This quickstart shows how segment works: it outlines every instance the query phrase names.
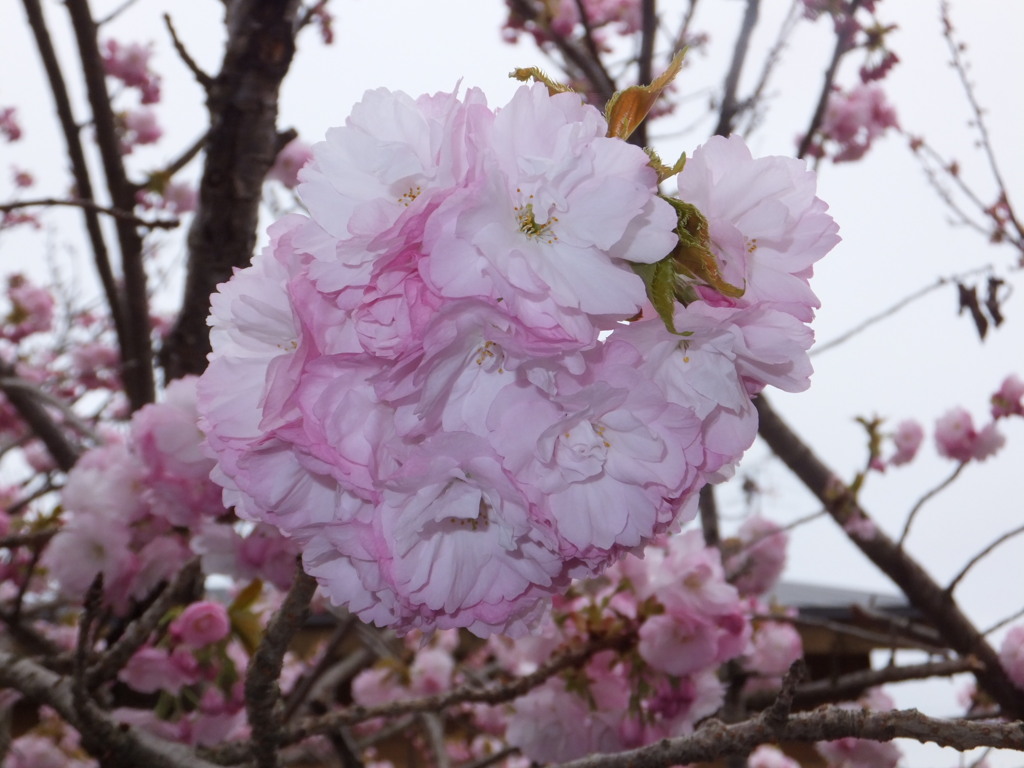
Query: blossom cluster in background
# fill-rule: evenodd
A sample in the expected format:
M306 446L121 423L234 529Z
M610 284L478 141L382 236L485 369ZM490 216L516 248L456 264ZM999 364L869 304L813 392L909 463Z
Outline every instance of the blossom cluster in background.
M521 88L506 107L491 110L478 91L413 98L381 90L368 92L343 127L331 130L300 175L299 193L311 216L287 216L271 228L271 246L213 296L211 364L199 383L199 409L227 504L246 519L273 524L302 548L304 564L333 602L378 625L402 630L465 627L478 634L522 634L541 617L545 601L691 516L696 492L706 481L727 476L756 433L756 414L749 398L768 383L793 391L807 387L814 297L808 286L812 264L837 242L836 229L802 162L779 158L753 159L740 138L714 139L693 155L679 179L679 196L702 211L722 279L745 290L727 298L687 271L687 253L679 251L678 210L658 194L657 177L643 151L612 137L601 114L572 93L552 94L539 85ZM673 334L652 307L634 265L661 262L671 253L679 262L679 289L689 303L676 305Z

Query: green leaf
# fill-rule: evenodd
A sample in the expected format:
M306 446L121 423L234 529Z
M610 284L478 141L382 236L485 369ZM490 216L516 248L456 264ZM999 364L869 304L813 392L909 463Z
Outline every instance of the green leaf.
M652 264L640 263L632 263L633 270L643 279L648 297L669 331L677 334L673 319L676 300L676 273L671 254L663 259Z
M674 198L661 195L677 212L676 232L679 238L677 246L670 254L676 273L713 288L724 296L740 298L746 289L731 285L722 277L717 260L711 250L708 222L701 212L693 205Z

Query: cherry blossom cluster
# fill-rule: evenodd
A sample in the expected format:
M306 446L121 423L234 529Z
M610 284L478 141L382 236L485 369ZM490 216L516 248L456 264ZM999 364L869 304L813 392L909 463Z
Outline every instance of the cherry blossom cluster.
M888 101L883 90L876 84L862 84L849 91L837 89L830 95L823 120L816 138L809 149L810 155L820 157L828 156L835 163L860 160L870 148L873 142L891 128L899 129L895 109Z
M506 745L516 747L521 755L504 764L509 767L540 762L570 760L594 752L613 752L692 732L695 722L720 708L726 691L716 672L723 661L734 659L743 665L750 685L778 686L779 678L802 653L801 640L790 622L748 618L768 609L743 595L727 580L718 549L706 547L699 531L666 537L647 548L643 559L629 555L592 580L576 583L567 595L554 598L554 609L532 636L515 640L493 636L485 646L467 652L453 630L435 632L429 639L414 631L406 637L406 656L383 659L354 678L351 688L355 704L370 707L404 699L444 693L478 676L493 675L495 667L511 678L532 673L563 651L612 637L620 638L622 647L595 652L582 666L567 669L507 705L466 705L460 715L473 723L470 740L451 732L445 744L452 762L480 759ZM785 537L777 529L753 543L754 547L770 542L777 551L771 560L784 560ZM363 730L368 736L380 729L382 722L368 722ZM774 586L774 579L762 582L765 590Z
M146 406L133 415L127 436L111 431L106 443L85 453L69 473L61 495L66 521L45 552L43 562L63 595L80 601L98 573L103 575L104 600L113 611L124 614L135 600L144 599L156 585L173 577L194 553L202 554L209 573L221 573L240 578L265 577L286 587L293 572L293 549L272 529L263 527L246 537L215 519L224 515L220 489L208 479L214 462L203 454L195 407L195 377L171 382L161 403Z
M809 321L817 302L807 283L812 264L837 241L836 228L802 163L780 158L753 159L739 138L712 140L689 160L678 182L683 207L692 226L703 220L718 260L714 270L680 245L678 210L658 194L656 174L644 152L607 134L605 119L573 93L553 94L538 85L519 89L508 106L492 111L478 91L413 98L381 90L369 92L342 128L333 129L300 176L299 193L312 217L290 216L273 225L268 249L213 296L211 364L199 383L199 409L227 504L245 519L273 524L302 548L305 567L332 599L369 622L398 629L466 627L478 634L523 633L540 617L545 600L691 516L696 492L706 481L727 476L756 433L756 413L749 398L768 383L793 391L808 386ZM632 264L677 269L676 286L690 302L655 311ZM693 276L714 271L720 286L744 286L728 297Z
M1017 374L1011 374L1004 379L999 388L990 398L990 421L978 429L971 412L961 406L953 407L936 420L934 435L937 451L941 456L960 462L983 461L994 455L1005 445L1005 437L999 429L998 421L1015 416L1024 416L1024 381ZM899 423L891 437L895 450L887 459L874 461L872 467L883 471L888 466L898 466L908 463L914 459L924 439L924 430L916 420L908 419Z
M530 0L524 4L508 2L509 14L501 31L507 42L516 42L523 31L530 34L539 46L544 47L555 37L568 39L584 29L581 7L586 17L586 25L597 44L603 49L609 48L601 29L611 27L616 35L628 35L636 32L642 28L642 11L640 0L584 0L583 4L575 0ZM530 17L525 17L522 12L523 5L530 10Z

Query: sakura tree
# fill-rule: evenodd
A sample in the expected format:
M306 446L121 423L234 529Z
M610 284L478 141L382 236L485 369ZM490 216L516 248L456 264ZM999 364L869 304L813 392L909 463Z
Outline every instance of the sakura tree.
M826 180L873 167L883 145L920 165L941 209L991 253L993 265L940 274L924 263L925 287L887 309L863 300L859 325L818 351L850 342L930 294L946 291L979 338L1013 332L1009 296L1024 250L1022 228L952 10L943 4L934 39L946 45L988 177L964 169L927 135L912 135L886 90L900 64L899 32L881 1L796 2L784 17L747 0L733 19L700 6L658 8L654 0L513 0L493 4L503 26L484 31L530 65L515 69L504 99L471 82L438 82L422 95L372 82L322 136L297 135L281 92L303 57L383 30L349 27L345 1L232 0L224 4L224 39L215 57L195 22L199 10L174 7L142 38L153 4L22 1L45 94L63 169L36 168L37 126L0 90L0 147L12 168L0 235L9 252L0 364L4 483L0 516L0 757L4 765L137 766L668 766L718 760L756 766L897 766L907 740L968 750L1024 750L1024 626L1013 581L1000 586L999 624L987 627L955 596L1024 531L1004 524L983 547L957 546L959 564L948 579L918 542L933 500L952 494L979 465L1006 473L1024 407L1020 360L1009 359L982 403L962 402L956 387L940 388L943 409L927 431L917 413L849 413L842 391L811 384L816 312L828 313L813 276L838 252L841 221L829 205ZM887 577L912 614L909 623L890 616L872 641L890 654L881 668L816 675L803 642L814 621L781 598L789 543L827 520L832 540ZM832 398L815 422L858 419L847 473L827 466L836 436L812 446L773 403L777 392ZM810 38L830 49L802 83L805 111L775 105L787 61ZM900 683L955 677L964 688L959 712L906 709ZM813 506L806 516L773 506L763 464L789 470ZM178 126L168 95L185 71L206 110L202 126ZM791 142L772 153L758 151L759 136L778 123ZM889 480L923 467L906 508ZM323 109L324 83L297 91ZM73 253L43 259L58 235Z

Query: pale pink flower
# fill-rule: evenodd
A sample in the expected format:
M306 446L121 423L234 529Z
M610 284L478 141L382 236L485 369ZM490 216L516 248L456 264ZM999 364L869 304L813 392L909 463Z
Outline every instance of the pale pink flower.
M152 104L160 101L160 78L150 70L149 61L152 54L152 46L135 43L123 45L112 39L105 42L102 59L104 70L107 75L121 80L126 86L140 88L143 104Z
M748 757L747 762L748 768L800 768L800 763L784 754L781 750L776 747L767 744L758 746Z
M2 136L9 142L13 142L19 140L22 136L22 130L17 119L17 110L13 107L0 108L0 136Z
M3 336L17 342L32 334L50 330L53 324L55 301L50 290L35 285L22 275L13 275L8 278L8 289L7 294L12 306L5 322Z
M803 647L800 635L791 623L785 622L765 621L757 624L751 640L751 645L745 656L744 666L754 672L769 677L780 677L785 674L793 663L803 656Z
M894 108L888 101L883 90L876 84L861 84L849 92L835 91L830 95L820 131L823 137L836 143L838 147L831 154L835 162L858 160L867 152L874 140L890 128L898 128L898 122Z
M184 686L197 682L196 670L172 657L165 649L145 645L135 653L118 675L118 679L140 693L156 693L163 690L176 695Z
M218 642L226 637L230 631L230 621L224 606L219 603L208 601L201 601L190 604L170 625L169 631L184 643L194 648L200 648Z
M304 142L297 138L291 141L280 150L267 175L268 179L276 180L289 189L294 189L299 183L299 171L313 156L311 148Z
M888 461L888 465L899 466L908 463L914 459L924 438L924 431L920 424L913 420L904 420L898 424L896 430L892 436L895 447L895 451Z
M1003 381L999 389L991 398L992 405L991 409L992 417L996 419L1014 415L1024 416L1024 380L1015 374L1011 374Z
M1019 688L1024 690L1024 625L1019 625L1010 629L1004 638L1000 647L999 658L1005 672L1010 679Z
M1005 438L998 432L995 422L988 424L980 431L976 429L970 413L961 407L954 407L936 421L935 438L940 455L963 463L972 459L983 460L995 454L1005 442Z
M736 539L738 550L726 558L725 566L730 582L734 584L742 595L763 595L775 585L785 566L788 537L777 524L759 516L752 516L745 521L738 531Z
M122 116L121 123L123 132L121 144L121 152L128 155L136 145L143 145L155 143L162 137L163 132L158 122L155 111L147 107L141 107L126 113Z
M679 198L696 206L708 220L712 248L725 281L746 291L740 299L713 298L716 303L732 306L766 305L787 313L804 322L809 322L819 302L807 283L814 264L839 242L837 225L827 213L828 206L816 196L816 178L803 161L784 157L753 158L740 136L714 137L695 151L678 177Z

